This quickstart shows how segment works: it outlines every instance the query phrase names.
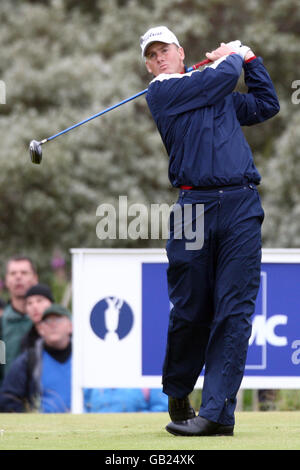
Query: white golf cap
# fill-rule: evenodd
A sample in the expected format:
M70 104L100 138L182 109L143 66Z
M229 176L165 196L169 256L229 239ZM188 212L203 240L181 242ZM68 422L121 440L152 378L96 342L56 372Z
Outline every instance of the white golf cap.
M165 26L154 27L149 29L144 35L140 37L140 43L142 51L142 55L144 58L147 47L152 43L157 42L161 42L169 44L173 43L180 47L179 41L175 35Z

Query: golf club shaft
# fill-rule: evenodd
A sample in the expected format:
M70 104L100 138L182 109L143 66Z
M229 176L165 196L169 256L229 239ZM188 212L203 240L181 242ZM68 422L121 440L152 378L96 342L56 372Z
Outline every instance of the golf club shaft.
M137 98L147 93L148 89L147 88L126 99L125 99L118 103L102 111L67 128L58 133L47 138L41 141L40 144L43 144L54 139L59 136L65 134L70 131L108 112L116 108ZM190 72L212 61L208 59L204 59L204 60L188 68L186 72Z

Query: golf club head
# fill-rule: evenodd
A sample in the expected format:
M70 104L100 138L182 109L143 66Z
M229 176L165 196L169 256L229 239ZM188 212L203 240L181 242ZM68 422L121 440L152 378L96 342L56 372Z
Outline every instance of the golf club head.
M42 152L41 143L35 140L30 141L29 150L32 163L36 164L40 164L42 159Z

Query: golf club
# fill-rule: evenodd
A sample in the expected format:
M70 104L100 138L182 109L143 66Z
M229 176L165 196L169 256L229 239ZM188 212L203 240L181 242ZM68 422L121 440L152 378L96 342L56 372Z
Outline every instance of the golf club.
M32 163L36 164L40 164L42 160L42 150L41 146L46 143L72 130L112 110L126 103L135 99L140 96L147 93L148 89L147 88L116 104L104 110L65 129L58 133L40 141L32 140L29 146L29 150ZM211 62L209 59L205 59L200 62L188 68L186 72L190 72L202 66Z

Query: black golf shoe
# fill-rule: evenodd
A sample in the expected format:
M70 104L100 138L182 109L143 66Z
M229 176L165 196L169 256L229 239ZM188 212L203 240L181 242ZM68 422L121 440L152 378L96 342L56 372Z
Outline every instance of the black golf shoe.
M234 425L225 425L218 423L213 422L206 419L198 415L197 417L180 422L171 422L166 426L166 430L173 435L182 436L233 436Z
M195 417L196 415L194 410L190 404L189 398L187 397L186 397L182 399L176 398L169 396L168 399L168 409L170 417L173 422L181 422Z

